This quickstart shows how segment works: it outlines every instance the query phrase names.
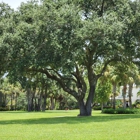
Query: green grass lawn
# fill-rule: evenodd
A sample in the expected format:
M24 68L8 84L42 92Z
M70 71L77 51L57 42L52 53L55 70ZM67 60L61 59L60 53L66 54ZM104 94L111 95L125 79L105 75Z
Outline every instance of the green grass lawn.
M72 110L68 111L56 111L36 112L31 113L25 112L0 112L0 140L140 140L140 114L129 114L119 115L105 114L101 114L100 111L93 111L93 115L90 117L77 117L78 111L76 110Z

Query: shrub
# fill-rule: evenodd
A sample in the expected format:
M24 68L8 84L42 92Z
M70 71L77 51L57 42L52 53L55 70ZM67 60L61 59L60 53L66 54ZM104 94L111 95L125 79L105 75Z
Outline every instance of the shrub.
M120 108L118 109L103 109L102 113L113 114L135 114L140 113L140 110L136 109L126 109Z
M116 110L112 109L104 109L103 108L102 113L112 114L116 114L115 113Z
M101 110L101 106L94 106L93 109L96 110Z
M136 106L136 108L140 109L140 104L139 102Z
M106 109L112 109L112 107L110 106L106 106L102 108Z
M7 111L10 110L6 107L0 107L0 111Z

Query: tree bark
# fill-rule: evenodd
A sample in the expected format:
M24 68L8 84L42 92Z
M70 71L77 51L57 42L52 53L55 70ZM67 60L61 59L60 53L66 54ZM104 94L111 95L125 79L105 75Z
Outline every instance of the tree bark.
M16 92L15 99L15 110L17 110L17 104L18 96Z
M11 101L10 110L13 110L13 94L11 92Z
M124 110L126 107L126 99L125 98L126 94L127 86L126 83L123 87L123 104Z
M32 93L33 95L30 96L32 96L31 99L31 104L30 102L31 107L31 111L32 111L36 110L34 109L34 93Z
M115 100L116 88L116 84L113 84L113 109L115 109L116 108L115 103L116 101Z
M45 111L47 102L46 101L47 97L47 93L45 93L43 97L43 102L42 109L43 113Z
M91 81L92 85L90 85L90 87L89 94L85 105L83 98L78 100L80 112L79 116L91 116L92 114L92 108L93 100L95 92L95 89L97 81L96 78L93 83Z
M29 113L31 110L30 103L30 99L29 94L30 94L28 89L27 93L27 97L28 105L27 109Z
M29 87L27 90L27 96L28 104L27 108L28 112L32 111L32 102L31 93L31 89Z
M38 105L36 100L37 98L35 96L35 111L38 111Z
M101 111L103 111L104 103L102 101L101 106Z
M83 99L79 99L78 103L79 103L80 114L77 116L87 116L87 113L85 104Z
M96 81L96 79L92 85L90 85L90 89L89 93L86 104L87 116L91 116L92 114L92 108L93 100L95 93Z
M129 83L129 89L128 93L129 97L129 107L132 108L132 98L131 100L132 93L133 83Z
M42 101L43 93L42 92L40 93L39 94L38 98L37 111L42 111Z
M50 101L51 105L50 106L50 110L54 110L55 109L55 105L53 95L51 98L50 96Z
M41 98L39 96L38 101L38 110L36 111L41 111Z

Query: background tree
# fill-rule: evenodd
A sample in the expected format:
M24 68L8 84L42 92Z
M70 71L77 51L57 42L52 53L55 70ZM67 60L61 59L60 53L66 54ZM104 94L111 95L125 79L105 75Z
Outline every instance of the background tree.
M7 32L11 32L12 30L10 23L9 22L11 18L14 11L12 10L8 4L1 2L0 5L0 79L3 76L6 71L8 67L7 66L8 60L8 56L7 58L8 53L6 45L3 44L3 38L5 33ZM9 24L7 24L8 22Z
M134 84L138 84L137 80L138 82L140 79L138 68L137 66L132 63L128 68L127 74L128 76L128 87L129 85L128 91L129 103L129 107L132 108L132 102L131 98L133 93L132 92L134 85Z
M110 80L112 84L112 91L113 95L112 93L111 98L113 97L113 109L117 108L116 107L116 99L115 98L118 94L117 88L121 78L120 79L120 74L117 69L119 68L115 65L116 66L113 66L109 69L111 69L110 72Z
M17 106L18 98L20 94L22 91L21 87L19 83L13 84L11 84L8 78L4 78L4 80L0 87L2 102L1 106L4 107L8 107L9 105L11 111L12 110L17 110Z
M100 78L97 84L95 98L96 102L101 104L101 108L103 111L103 107L104 103L107 103L105 102L109 101L109 97L112 91L112 87L110 81L108 80L102 80Z

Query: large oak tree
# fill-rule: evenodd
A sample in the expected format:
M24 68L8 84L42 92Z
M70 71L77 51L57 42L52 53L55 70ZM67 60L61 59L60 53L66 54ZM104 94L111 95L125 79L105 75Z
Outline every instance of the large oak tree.
M46 74L47 77L56 81L63 89L65 91L75 97L79 104L80 112L79 116L87 116L91 115L93 102L97 80L101 77L109 63L115 61L115 62L119 61L124 62L132 60L130 53L135 53L136 49L134 45L126 45L126 35L131 29L130 25L136 23L137 19L133 13L129 0L89 0L85 1L81 0L62 0L58 1L44 0L40 3L32 1L27 3L22 3L18 11L14 13L10 22L11 27L7 27L13 29L4 34L3 43L8 49L9 57L8 55L9 65L9 74L13 75L18 78L19 75L31 72L38 72ZM87 85L85 81L86 77L88 80L89 92L87 89ZM136 35L132 35L136 38Z

